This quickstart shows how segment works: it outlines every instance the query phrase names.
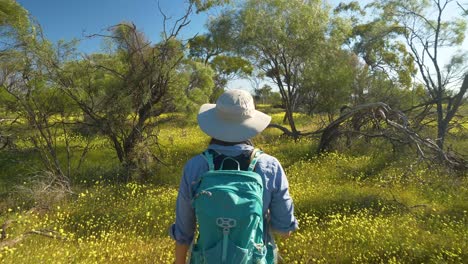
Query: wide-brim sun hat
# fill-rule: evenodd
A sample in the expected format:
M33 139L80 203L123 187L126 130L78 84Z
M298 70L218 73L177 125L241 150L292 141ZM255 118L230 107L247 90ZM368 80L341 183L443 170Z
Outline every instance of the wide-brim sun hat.
M255 109L254 101L249 92L243 90L233 89L225 92L220 96L215 104L205 104L201 106L197 117L199 126L204 133L216 139L227 142L241 142L250 139L264 130L270 124L271 117L266 114Z

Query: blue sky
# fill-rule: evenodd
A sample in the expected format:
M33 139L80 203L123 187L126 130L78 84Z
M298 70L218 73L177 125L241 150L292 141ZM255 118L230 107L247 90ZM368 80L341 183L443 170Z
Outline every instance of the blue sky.
M79 50L86 53L99 51L102 40L98 38L87 38L86 35L97 34L106 34L106 29L123 21L132 21L152 42L157 42L163 28L163 19L158 9L158 2L164 13L174 21L184 13L188 0L17 0L39 23L42 27L46 37L53 42L60 40L80 39ZM182 33L182 38L188 38L204 31L204 24L210 16L216 16L219 11L215 9L201 14L193 14L190 18L191 22ZM245 88L249 91L251 84L246 80L235 80L229 83L228 88ZM441 50L441 58L447 60L454 50ZM342 1L347 2L351 0L328 0L330 4L335 5ZM468 37L462 46L468 48ZM358 1L363 5L371 1L369 0ZM168 25L172 24L169 20Z
M87 35L99 33L106 33L106 29L110 26L117 24L123 21L132 21L140 30L144 32L151 41L157 41L163 28L163 19L158 9L158 0L79 0L17 0L39 23L42 27L45 34L48 39L54 42L60 39L69 40L76 38L82 40L80 44L79 49L84 52L90 52L97 51L100 46L100 40L86 38ZM182 15L188 5L185 0L159 0L160 7L168 17L172 17L174 21ZM208 14L192 15L190 24L183 33L183 37L187 38L196 33L204 30L204 24L209 15L215 15L211 10Z

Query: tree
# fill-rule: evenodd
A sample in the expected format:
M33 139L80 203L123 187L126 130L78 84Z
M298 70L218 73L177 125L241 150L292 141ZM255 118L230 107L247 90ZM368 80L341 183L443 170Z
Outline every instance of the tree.
M334 11L338 18L347 21L352 28L345 42L348 47L349 51L355 54L354 72L353 91L351 104L355 106L366 103L379 102L384 102L392 107L401 109L402 104L400 104L403 94L407 94L412 86L412 78L416 72L413 60L404 43L399 37L404 30L391 20L385 20L378 17L366 16L366 12L373 6L371 4L362 9L357 1L353 1L346 4L341 3Z
M228 40L231 39L227 35L232 27L232 22L222 16L221 17L210 20L207 24L208 33L197 36L189 40L190 52L190 56L192 59L201 61L204 65L208 65L215 71L214 84L215 84L212 95L210 97L210 102L215 102L218 97L223 93L226 86L229 81L239 76L245 77L252 74L253 68L250 62L243 58L234 54L232 51L233 44Z
M152 44L147 40L142 32L138 31L133 24L123 23L110 28L111 35L105 37L111 39L115 47L115 51L110 54L92 54L81 60L69 61L62 65L55 63L55 69L56 77L62 89L82 110L88 125L95 127L101 133L109 138L120 162L127 170L129 176L136 172L138 179L145 180L149 175L149 171L142 171L138 165L150 163L160 158L153 152L152 148L158 141L154 129L158 124L155 118L164 113L178 109L193 111L193 102L201 103L207 101L212 89L212 71L201 64L185 59L185 45L180 41L176 39L181 26L186 25L189 11L186 16L169 32L161 42Z
M348 147L351 143L351 137L364 137L369 144L371 139L382 138L390 142L393 146L394 153L399 145L415 146L419 157L418 162L425 160L432 163L435 157L439 157L444 164L451 168L464 172L468 169L468 163L464 158L454 153L446 152L435 144L432 140L422 137L415 131L408 127L408 118L400 111L396 111L392 109L387 105L381 102L364 104L349 108L342 112L339 118L330 123L323 131L318 147L318 153L331 150L336 142L345 135Z
M0 43L0 50L2 56L6 56L5 52L21 44L21 41L25 41L27 36L33 36L27 33L34 33L35 27L31 24L29 19L28 12L23 8L15 1L11 0L0 1L0 37L2 41Z
M226 4L230 2L230 0L189 0L190 4L193 5L191 4L195 5L197 13L206 11L207 10L216 6L220 6Z
M323 8L322 1L303 1L269 0L265 1L251 0L244 3L238 10L225 12L219 20L224 21L234 21L228 24L233 25L227 35L231 39L230 42L237 45L233 48L237 53L245 57L263 71L266 77L270 79L279 89L286 112L285 117L294 136L300 135L294 123L293 112L297 110L300 97L300 84L305 68L317 65L317 61L312 58L319 52L325 39L328 23L328 11Z
M24 120L25 124L21 127L24 132L20 135L30 142L39 155L46 171L47 181L42 191L48 191L52 188L58 188L63 191L71 191L70 178L72 171L80 166L81 162L76 167L72 168L71 160L76 151L72 151L73 146L70 138L71 134L70 127L67 123L73 110L70 106L70 102L56 86L45 62L52 58L56 59L63 54L55 53L52 44L43 38L39 25L32 23L26 11L14 1L1 1L0 6L0 11L3 15L0 25L2 48L0 52L0 88L3 94L0 98L1 103L6 106L17 115L17 119ZM59 159L59 152L65 152L65 159ZM88 145L83 149L82 156L86 154Z
M55 155L55 147L47 141L57 142L55 133L49 133L48 129L63 128L63 132L69 131L71 125L77 125L91 127L109 139L121 164L127 169L127 177L137 171L138 178L144 180L149 174L139 169L159 158L153 152L153 146L159 142L154 127L158 125L156 117L168 111L181 110L192 112L198 105L207 101L212 92L213 85L212 70L204 65L187 59L187 44L177 38L180 31L189 24L189 17L195 7L199 12L226 1L202 1L191 0L184 16L177 20L171 28L166 28L167 17L162 13L164 24L161 42L154 44L149 42L141 32L131 23L123 23L110 28L109 35L96 35L92 37L104 37L110 44L107 53L78 56L71 43L59 42L56 48L44 39L35 26L18 22L19 15L28 13L16 10L9 20L0 20L2 32L2 40L8 38L11 47L7 56L3 52L0 57L5 60L2 64L5 73L2 77L2 87L15 98L33 124L34 129L38 129L43 145L47 151ZM57 126L56 115L66 113L62 111L65 105L67 114L72 112L76 115L76 109L81 110L82 116L70 123L64 115L59 119L64 126ZM54 105L60 109L51 108L50 97L67 103ZM0 3L0 11L9 10L14 1L9 1L4 9L4 2ZM5 62L14 58L14 63ZM59 172L61 168L52 168Z
M403 42L397 40L398 36L402 33L402 29L390 21L377 19L366 23L356 25L353 29L353 50L358 56L362 58L366 65L369 66L369 74L373 73L382 74L398 88L406 88L411 86L411 79L415 72L414 63Z
M209 102L215 88L215 75L213 71L210 67L199 62L188 59L185 59L180 68L179 73L174 81L178 83L174 85L174 92L171 96L173 101L172 102L174 109L189 114L193 114L197 113L201 104ZM184 91L181 95L178 91Z
M347 105L351 98L359 64L355 55L340 48L335 46L336 42L332 42L327 52L319 54L320 61L327 62L320 64L320 70L313 68L307 68L304 75L301 89L302 99L301 104L309 115L315 112L325 113L328 114L330 123L334 118L334 116L342 106Z
M416 0L406 1L386 0L374 5L382 9L382 19L390 19L404 30L403 36L419 71L419 74L426 89L431 98L430 104L436 104L437 128L437 135L436 142L439 147L443 148L446 135L449 129L449 125L462 103L468 87L461 84L462 80L468 78L466 71L467 53L460 52L452 56L447 65L443 65L441 58L441 52L444 48L460 46L463 42L467 25L466 19L455 15L451 19L446 19L446 15L450 8L457 9L456 1L450 0L434 0L430 1Z
M266 104L267 101L272 94L272 87L267 84L264 84L261 88L257 89L255 89L255 97L257 102L261 102L262 104Z

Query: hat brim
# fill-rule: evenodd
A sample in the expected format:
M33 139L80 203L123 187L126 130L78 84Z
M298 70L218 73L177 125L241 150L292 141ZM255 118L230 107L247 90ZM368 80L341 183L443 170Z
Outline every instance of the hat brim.
M215 110L216 104L203 104L201 107L197 117L199 126L203 132L215 139L227 142L241 142L251 138L263 131L269 124L271 120L271 117L259 111L255 110L251 116L241 121L229 120L221 119Z

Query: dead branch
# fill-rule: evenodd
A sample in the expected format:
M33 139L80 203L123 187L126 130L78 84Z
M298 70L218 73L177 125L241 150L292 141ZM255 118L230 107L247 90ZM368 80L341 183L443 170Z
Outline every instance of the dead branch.
M307 136L318 135L322 133L324 129L320 129L315 131L309 132L305 132L297 131L297 133L295 133L287 128L278 124L270 123L267 128L274 128L278 129L282 131L284 135L295 138L302 136Z
M468 9L465 9L457 0L457 4L462 10L467 16L468 14Z
M276 128L280 130L286 135L292 137L294 137L298 135L296 134L295 134L287 128L278 124L270 124L269 123L268 128Z
M8 220L2 225L1 230L0 237L0 241L6 239L6 231L7 229L11 224L17 222L13 220Z
M20 242L30 235L37 235L42 236L53 239L57 239L65 241L68 240L66 237L61 236L58 232L53 230L42 229L40 230L31 230L24 233L20 235L19 236L9 240L5 240L1 242L0 243L0 249L2 249L6 247L12 247Z
M389 200L397 204L402 207L406 208L406 210L410 211L412 209L423 207L425 208L429 205L423 204L418 204L410 206L409 206L398 200L392 191L390 189L390 193L392 197L392 200Z
M428 138L423 138L409 126L408 120L403 112L392 110L387 104L380 102L361 105L348 109L342 113L340 117L332 122L323 130L318 149L318 154L331 149L332 143L342 136L346 136L348 143L354 135L358 135L368 139L377 137L386 139L397 144L412 145L416 147L418 156L422 159L432 161L440 160L451 168L459 170L468 170L468 162L461 156L456 153L449 151L447 152L438 146L436 142Z

